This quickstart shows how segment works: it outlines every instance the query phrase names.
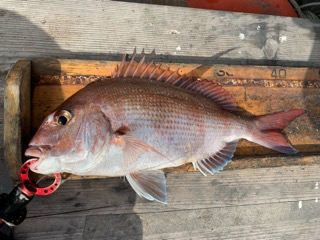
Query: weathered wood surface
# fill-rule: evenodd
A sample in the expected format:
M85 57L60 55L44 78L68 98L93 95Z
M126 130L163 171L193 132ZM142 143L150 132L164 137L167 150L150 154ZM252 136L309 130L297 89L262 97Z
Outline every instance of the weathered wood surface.
M213 176L204 177L199 173L191 173L185 174L173 173L167 174L168 194L168 204L164 205L154 202L150 202L137 196L125 180L119 178L92 180L84 180L66 181L55 194L45 197L36 197L30 205L28 218L15 232L17 239L75 239L83 233L84 239L254 239L317 239L320 233L318 226L320 211L319 166L293 166L287 167L237 170L225 171Z
M179 74L185 74L189 77L198 77L212 79L230 79L234 78L238 80L250 79L251 80L279 80L302 81L306 80L311 81L320 80L319 65L317 68L295 67L269 66L236 65L226 64L228 65L217 64L214 62L208 65L204 64L180 63L171 63L161 62L162 69L170 68L171 70L175 70L179 69ZM32 62L32 74L38 77L34 80L33 84L72 84L67 81L67 79L61 79L57 78L66 75L82 75L89 76L93 75L98 76L111 76L115 69L120 63L119 61L78 60L76 59L58 59L52 60L34 59ZM56 81L50 81L50 79L46 79L47 75L51 76L56 74ZM147 56L145 61L150 62L153 60L152 56ZM128 60L134 55L127 55ZM137 56L136 61L140 60Z
M0 74L0 125L0 192L9 192L12 188L13 186L12 181L8 172L6 164L4 160L4 124L3 126L4 118L4 90L5 76L4 74Z
M220 63L225 64L251 64L320 67L320 23L315 21L268 16L262 16L180 8L123 3L112 1L89 1L81 0L44 2L37 0L20 1L2 0L0 4L0 80L0 93L3 100L3 80L9 69L18 59L47 58L61 58L111 60L120 60L124 52L131 53L136 49L137 53L145 52L148 56L162 61L185 62L200 64ZM82 239L97 239L100 235L106 239L119 239L121 235L125 239L220 239L319 239L319 203L311 192L319 178L319 166L287 167L226 171L216 176L204 178L194 173L193 183L218 179L223 174L245 172L249 178L256 175L252 180L259 189L253 188L249 194L251 198L247 205L227 207L225 204L207 211L190 206L193 210L184 210L184 203L179 204L180 210L172 213L161 211L166 206L157 207L155 203L136 202L136 195L127 185L123 187L119 180L104 179L105 186L91 192L85 190L94 187L96 180L67 182L62 186L61 191L67 186L65 195L61 193L42 199L36 198L29 209L31 213L38 208L47 209L42 217L29 218L20 226L16 228L17 239ZM81 210L83 215L79 216L58 214L64 212L64 207L73 212L79 205L75 193L84 191L85 202L89 203L95 199L96 207L109 203L109 192L118 190L119 214L110 214L104 210L91 212ZM238 191L235 184L246 185L249 192L251 185L241 179L237 178L228 194L220 189L228 189L226 181L213 195L210 189L197 185L190 189L202 194L191 198L189 203L206 193L211 193L211 199L204 201L213 202L219 195L232 202L245 204L241 199L246 196L247 192ZM179 174L169 173L169 189L177 179L191 174ZM184 185L185 179L176 183L173 187L180 183L180 194L184 194L189 191L189 185ZM153 209L147 213L133 213L135 203L140 208ZM0 133L3 134L3 104L0 104ZM187 202L191 195L173 197L171 189L170 200L177 199ZM270 184L264 183L270 171L277 181ZM3 163L3 139L1 139L0 157ZM52 206L57 214L52 216L47 214ZM277 200L289 196L290 200L277 203ZM253 204L255 200L259 202L269 195L265 203ZM61 198L58 210L55 206L55 199ZM291 190L298 175L297 184L291 194ZM122 206L121 201L132 201ZM1 168L1 184L4 175ZM287 187L290 178L293 182ZM279 178L283 173L286 178ZM300 210L299 201L303 202ZM71 210L70 204L76 205ZM272 196L270 189L274 191Z
M318 21L262 15L255 15L166 6L109 1L100 2L80 0L46 2L31 0L18 4L13 0L2 0L0 4L1 11L0 18L0 45L2 61L10 62L18 57L24 58L41 57L106 59L110 60L126 52L131 54L135 48L139 54L143 51L148 54L155 52L158 59L171 60L188 60L192 62L200 61L230 63L234 64L239 63L274 63L288 65L299 63L308 66L318 66L320 59L319 49L320 33L320 25Z
M19 61L11 70L8 74L5 85L4 106L4 140L5 156L6 162L10 175L16 179L18 179L19 172L17 171L21 165L24 151L27 145L26 139L30 139L31 121L31 62L26 60L24 61Z

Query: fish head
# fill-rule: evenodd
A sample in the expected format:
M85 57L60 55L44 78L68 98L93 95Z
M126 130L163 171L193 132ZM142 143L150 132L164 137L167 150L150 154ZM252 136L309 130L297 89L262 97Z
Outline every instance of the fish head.
M108 119L99 108L92 103L82 103L71 101L67 101L46 117L34 136L30 142L25 154L28 157L35 158L38 160L30 165L30 169L37 173L44 174L48 174L66 172L75 173L83 171L93 166L95 161L102 151L108 151L109 144L111 137L111 125Z

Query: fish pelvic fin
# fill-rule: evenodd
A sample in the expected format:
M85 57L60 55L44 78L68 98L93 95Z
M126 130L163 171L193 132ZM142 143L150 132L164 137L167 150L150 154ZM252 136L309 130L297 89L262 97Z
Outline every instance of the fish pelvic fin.
M223 108L227 110L234 111L238 111L237 103L233 97L225 90L219 85L215 82L204 79L205 80L199 80L194 77L188 77L185 75L179 75L179 68L173 71L168 68L165 69L161 67L161 64L148 63L145 62L145 57L143 56L139 62L134 61L136 56L135 54L128 63L126 60L126 54L125 54L119 66L117 66L111 76L113 78L140 78L153 80L155 81L168 83L180 88L194 92L199 94L210 99L219 105Z
M139 196L147 199L151 201L157 201L161 203L166 204L167 202L166 179L164 174L163 171L159 170L146 170L148 171L144 171L133 173L127 174L126 177L131 186Z
M205 159L200 160L193 163L195 168L199 169L200 172L205 176L207 176L207 174L213 174L219 171L223 170L224 167L231 161L237 146L238 141L233 141L231 142L227 142L223 148L219 151L213 155Z
M294 109L296 110L292 110L285 112L280 112L272 114L267 115L257 116L253 121L255 126L251 133L249 133L250 138L249 136L248 140L259 144L266 147L282 153L290 154L294 154L299 152L289 144L286 139L280 131L286 127L291 121L300 116L304 114L307 111L299 109Z

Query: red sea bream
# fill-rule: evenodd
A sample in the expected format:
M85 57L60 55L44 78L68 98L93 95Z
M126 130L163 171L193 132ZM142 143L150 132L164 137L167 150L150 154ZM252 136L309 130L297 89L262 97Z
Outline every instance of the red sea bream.
M288 123L304 113L304 110L295 110L254 117L245 117L240 115L233 97L219 85L211 81L189 78L167 69L163 69L158 65L145 63L143 57L139 63L133 60L126 62L125 57L121 64L115 70L110 80L98 81L90 84L70 97L45 119L30 143L25 155L38 159L30 168L35 172L45 174L66 172L81 175L125 176L137 194L148 199L166 203L166 180L162 168L175 167L191 162L203 175L212 174L223 169L231 160L236 149L238 140L243 138L280 152L288 154L292 154L297 152L286 140L280 132Z

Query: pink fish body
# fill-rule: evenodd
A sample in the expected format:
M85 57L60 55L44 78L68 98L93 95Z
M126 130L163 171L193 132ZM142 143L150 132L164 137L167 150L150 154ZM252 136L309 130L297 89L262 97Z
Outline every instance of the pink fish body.
M51 114L44 121L31 141L25 155L38 158L38 161L30 167L35 172L46 174L61 172L67 172L80 175L125 176L137 194L150 200L166 203L166 188L165 177L161 169L169 167L176 167L189 162L204 175L212 174L223 169L226 164L231 161L239 139L243 138L283 153L292 154L297 152L286 140L280 132L288 123L305 112L304 110L294 110L250 118L241 116L237 112L237 107L235 101L225 90L215 83L205 80L189 79L169 70L164 70L152 63L148 64L144 63L144 57L138 64L133 58L128 64L124 60L115 71L111 80L101 81L90 84L65 101Z

